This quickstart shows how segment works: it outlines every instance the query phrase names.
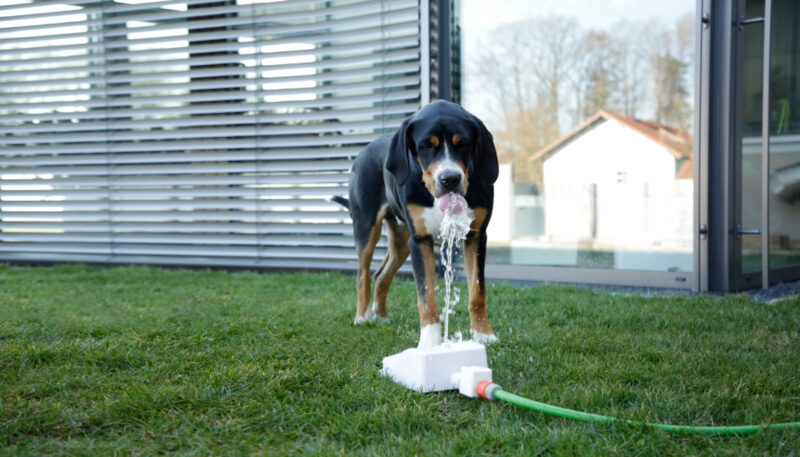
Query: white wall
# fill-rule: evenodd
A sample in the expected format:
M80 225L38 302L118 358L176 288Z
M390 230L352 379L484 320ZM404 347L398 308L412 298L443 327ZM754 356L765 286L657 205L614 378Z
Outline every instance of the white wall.
M544 186L544 194L545 236L549 239L555 241L575 241L592 237L594 226L594 185L585 183L551 183Z
M508 244L512 240L514 227L513 214L514 198L512 177L513 175L511 164L500 164L498 178L494 185L494 200L492 217L487 229L487 237L489 243L499 243Z
M636 247L651 246L690 249L692 237L691 233L693 204L693 182L689 180L676 180L672 182L624 184L610 183L597 185L597 239L602 242L612 243L617 247Z

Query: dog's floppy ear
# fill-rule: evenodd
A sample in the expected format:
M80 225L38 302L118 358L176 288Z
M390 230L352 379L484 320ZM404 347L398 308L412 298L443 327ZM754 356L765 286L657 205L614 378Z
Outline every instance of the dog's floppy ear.
M499 173L499 167L497 153L494 145L492 136L481 120L472 115L472 119L475 124L478 131L478 140L476 143L473 161L475 169L480 170L479 175L481 179L490 184L495 182Z
M384 164L385 168L394 176L399 185L403 185L407 181L410 174L410 156L412 152L409 148L414 146L413 141L409 140L411 123L409 118L404 121L392 138L390 148Z

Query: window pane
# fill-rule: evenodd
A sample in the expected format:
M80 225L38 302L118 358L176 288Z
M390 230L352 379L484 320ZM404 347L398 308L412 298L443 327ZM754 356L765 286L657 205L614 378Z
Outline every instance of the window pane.
M495 187L495 209L489 232L488 262L527 265L569 266L660 271L692 271L693 156L695 1L601 1L573 0L557 2L506 0L495 2L464 1L459 12L462 35L462 104L483 119L494 135L502 169Z
M800 115L800 90L798 86L800 70L800 6L794 0L773 0L770 75L770 115L769 122L770 144L770 268L775 269L800 265ZM743 119L742 142L742 227L748 229L761 229L762 90L763 50L763 23L748 25L743 31L744 54L742 88ZM761 271L761 235L743 235L741 239L742 253L742 273ZM764 0L747 0L746 5L746 17L756 17L764 15Z

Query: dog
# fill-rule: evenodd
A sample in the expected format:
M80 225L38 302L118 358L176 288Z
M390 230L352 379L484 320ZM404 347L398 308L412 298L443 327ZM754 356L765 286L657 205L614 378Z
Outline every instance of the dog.
M382 136L367 145L355 159L349 175L349 200L339 196L331 198L348 209L352 218L356 250L358 258L356 324L381 319L387 319L386 298L393 277L410 254L417 291L420 331L419 348L441 345L440 317L435 298L436 279L434 243L443 215L438 201L446 194L455 193L464 197L473 220L464 245L464 256L469 296L470 326L473 340L485 343L497 341L488 319L486 308L486 286L484 276L487 237L486 230L492 214L493 202L493 185L498 175L498 159L492 136L482 121L455 103L440 100L423 107L403 122L395 133ZM382 224L387 228L388 251L375 275L374 300L370 306L370 268L375 247L380 237Z

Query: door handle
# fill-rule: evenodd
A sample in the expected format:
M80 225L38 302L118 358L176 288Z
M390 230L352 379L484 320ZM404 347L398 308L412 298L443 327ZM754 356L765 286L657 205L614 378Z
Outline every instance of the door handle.
M747 229L743 228L739 225L737 225L735 233L738 240L743 235L761 235L763 230L759 229Z

